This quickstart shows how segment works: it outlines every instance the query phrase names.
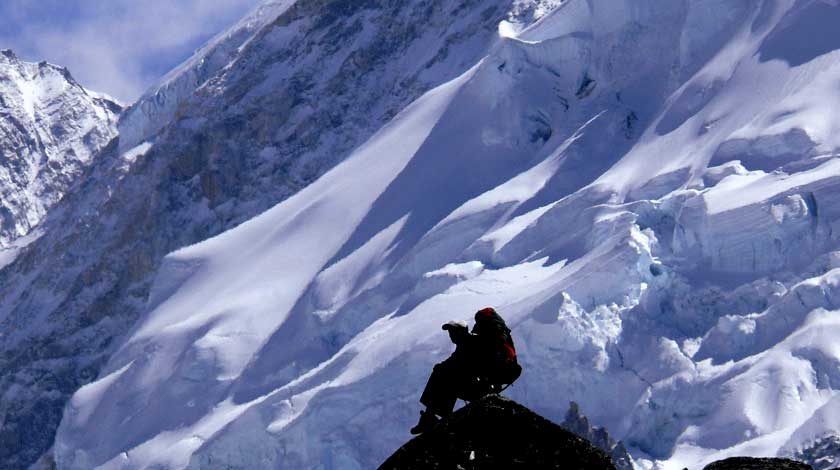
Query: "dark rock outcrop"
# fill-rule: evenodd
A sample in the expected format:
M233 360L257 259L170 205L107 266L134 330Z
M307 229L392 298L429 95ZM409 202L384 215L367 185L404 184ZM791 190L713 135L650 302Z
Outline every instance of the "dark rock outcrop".
M794 456L795 459L810 464L814 470L824 470L840 468L840 436L834 435L830 435L816 441L813 445L798 452Z
M570 407L561 426L562 427L587 440L597 447L603 450L609 455L617 470L634 470L632 460L622 441L616 442L609 434L605 428L593 427L587 418L581 412L579 406L576 402L570 402Z
M432 430L408 442L380 466L379 470L481 469L490 468L519 469L544 469L583 470L616 469L607 454L582 438L545 419L513 401L496 395L491 395L468 405L459 410Z
M704 470L812 470L812 467L806 464L788 459L771 458L735 457L716 462L704 467Z

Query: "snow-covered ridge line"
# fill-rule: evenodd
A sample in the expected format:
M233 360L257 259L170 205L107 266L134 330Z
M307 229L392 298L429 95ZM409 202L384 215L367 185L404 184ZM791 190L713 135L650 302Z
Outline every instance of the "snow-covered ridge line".
M241 20L227 30L218 34L206 44L196 51L194 55L171 71L126 109L119 122L120 144L122 149L130 148L151 137L170 123L179 110L192 95L199 88L238 57L238 53L268 24L294 4L296 0L265 0Z

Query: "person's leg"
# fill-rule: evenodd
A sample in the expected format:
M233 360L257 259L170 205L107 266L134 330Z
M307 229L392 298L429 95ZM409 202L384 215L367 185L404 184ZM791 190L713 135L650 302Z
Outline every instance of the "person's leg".
M411 434L420 434L433 428L439 421L436 415L446 417L451 413L457 400L457 388L454 381L457 377L457 367L452 357L438 364L434 367L420 400L421 404L426 405L426 410L421 411L421 418L417 425L410 429Z
M420 399L420 403L426 406L428 410L442 417L451 414L457 400L457 367L454 361L450 358L436 365L433 369L423 393Z

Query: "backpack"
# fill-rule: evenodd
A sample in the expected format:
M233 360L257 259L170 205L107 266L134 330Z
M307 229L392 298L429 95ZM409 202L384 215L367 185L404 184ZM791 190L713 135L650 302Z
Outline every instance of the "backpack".
M509 329L500 315L492 307L479 310L475 315L475 325L472 331L488 339L489 353L494 373L490 380L498 384L505 385L512 384L521 375L522 369L517 360L516 351Z

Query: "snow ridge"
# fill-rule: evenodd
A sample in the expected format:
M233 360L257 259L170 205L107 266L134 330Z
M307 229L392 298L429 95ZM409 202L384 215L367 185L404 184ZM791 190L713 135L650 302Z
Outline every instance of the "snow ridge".
M233 26L213 38L186 61L171 71L157 84L143 94L137 101L128 107L120 118L119 129L121 148L125 150L133 147L151 138L169 124L193 93L223 69L231 67L242 51L258 32L294 4L295 0L266 0Z

